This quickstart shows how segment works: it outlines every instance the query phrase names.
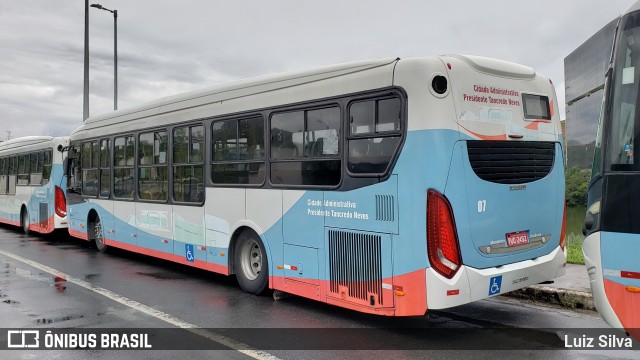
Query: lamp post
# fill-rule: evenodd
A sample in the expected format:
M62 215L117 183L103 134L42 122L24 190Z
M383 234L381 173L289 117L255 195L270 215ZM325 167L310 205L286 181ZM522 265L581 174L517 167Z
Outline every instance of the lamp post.
M85 0L85 8L84 41L84 77L83 100L83 121L86 121L89 116L89 18L88 14L89 6L88 0Z
M118 89L117 82L117 22L118 10L111 10L106 8L99 4L91 4L91 7L107 11L113 14L114 20L114 110L117 110L117 87Z

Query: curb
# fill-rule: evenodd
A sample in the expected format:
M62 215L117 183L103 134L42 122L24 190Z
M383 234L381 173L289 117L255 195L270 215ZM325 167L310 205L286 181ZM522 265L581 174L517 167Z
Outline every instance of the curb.
M542 285L533 285L528 287L513 291L503 295L509 297L557 305L565 308L574 309L579 309L596 311L592 295L590 292L581 291L556 288Z

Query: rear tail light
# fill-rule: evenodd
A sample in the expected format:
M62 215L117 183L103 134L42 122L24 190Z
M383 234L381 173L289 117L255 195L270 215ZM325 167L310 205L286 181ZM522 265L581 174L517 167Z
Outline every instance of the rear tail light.
M60 187L56 186L55 187L55 212L58 216L63 217L67 216L66 201L65 196L63 191Z
M565 200L563 215L561 231L560 236L560 247L563 252L565 248L566 234L566 202Z
M434 190L429 190L427 194L427 243L428 257L431 264L434 269L443 276L449 279L453 277L461 265L461 259L458 239L453 212L450 204L446 198L441 194Z

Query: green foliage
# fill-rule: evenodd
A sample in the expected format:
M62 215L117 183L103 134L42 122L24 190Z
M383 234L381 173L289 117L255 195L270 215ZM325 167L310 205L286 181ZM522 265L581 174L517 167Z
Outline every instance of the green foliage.
M565 192L566 203L567 207L578 206L586 206L587 198L587 188L590 178L590 170L586 169L581 169L577 167L570 167L565 172L566 189Z
M567 262L574 264L580 264L584 265L584 260L582 248L582 236L574 234L575 233L570 233L567 237L566 244L565 244L567 252Z

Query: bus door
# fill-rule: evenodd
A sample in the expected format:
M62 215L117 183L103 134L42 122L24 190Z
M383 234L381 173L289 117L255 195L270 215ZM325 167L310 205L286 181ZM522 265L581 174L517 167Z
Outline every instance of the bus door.
M204 206L188 206L176 204L172 206L173 210L173 223L172 227L173 231L173 253L184 261L193 264L196 260L201 261L207 261L207 245L205 241L205 210ZM196 188L188 192L195 194Z

